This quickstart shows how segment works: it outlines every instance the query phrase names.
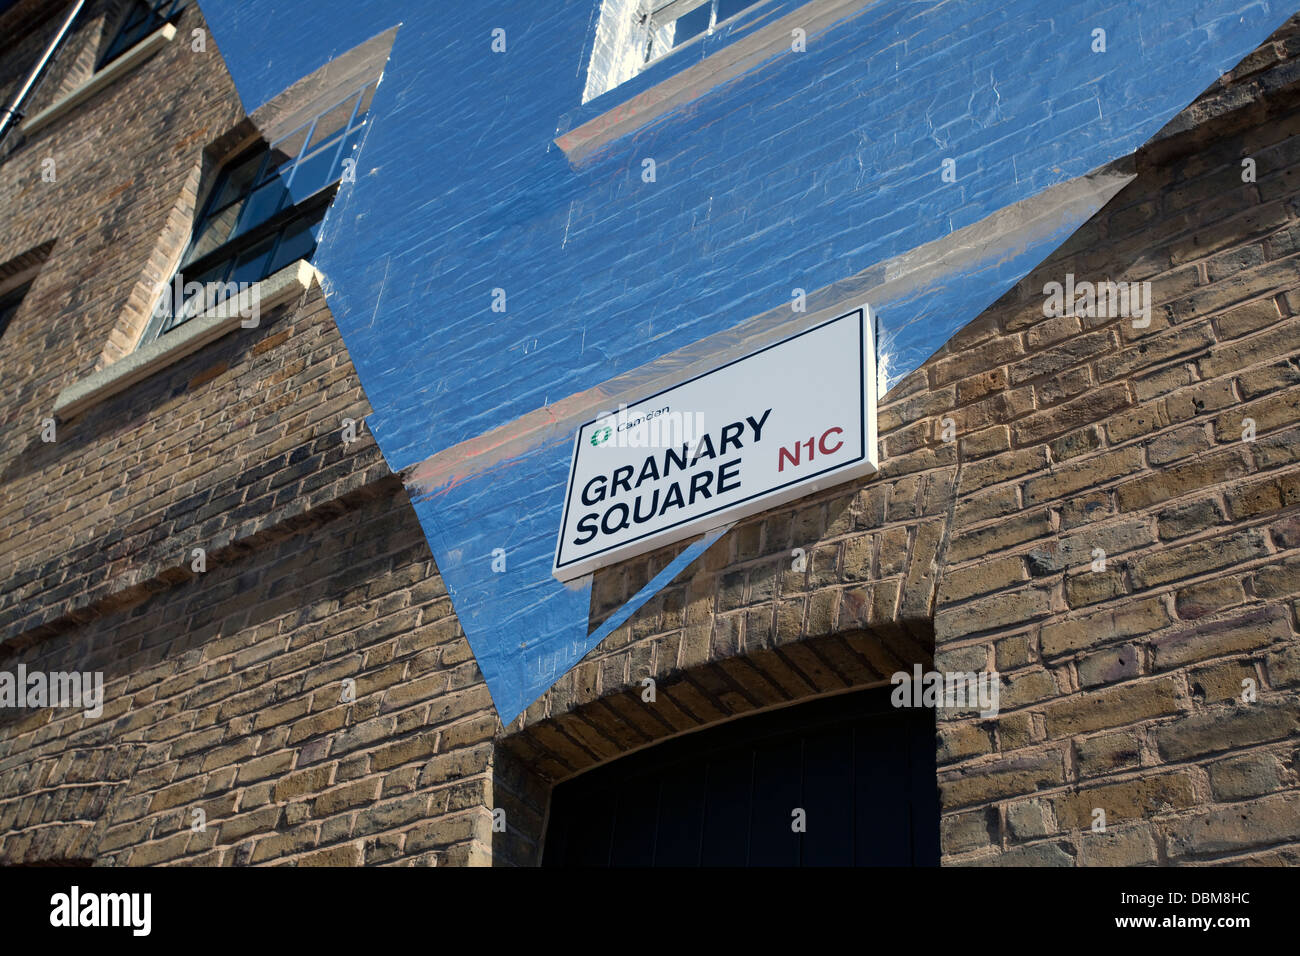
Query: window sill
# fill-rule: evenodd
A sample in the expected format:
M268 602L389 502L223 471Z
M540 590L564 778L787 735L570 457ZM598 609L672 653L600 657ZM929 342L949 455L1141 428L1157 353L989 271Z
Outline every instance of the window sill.
M173 39L177 31L173 24L167 24L154 32L90 77L78 87L60 100L25 121L20 128L26 134L31 135L67 113L75 107L113 83L152 56Z
M54 411L57 418L66 421L88 408L128 388L241 326L251 300L255 293L260 317L276 306L296 298L309 289L318 273L307 260L299 260L257 284L231 300L227 300L144 346L64 389L55 400Z
M734 40L717 33L692 54L703 58L678 72L673 53L650 65L643 73L598 96L562 118L561 127L570 127L554 139L575 166L603 147L775 57L792 53L792 30L803 29L808 40L839 21L857 15L878 0L808 0L786 15L762 24L762 18L780 9L756 7L753 16L738 24ZM640 79L640 90L628 97Z

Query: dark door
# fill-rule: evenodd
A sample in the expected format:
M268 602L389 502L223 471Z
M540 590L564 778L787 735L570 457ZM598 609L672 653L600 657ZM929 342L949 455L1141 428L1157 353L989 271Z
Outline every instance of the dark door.
M890 686L820 700L754 716L679 738L615 761L554 788L543 866L764 866L938 865L939 856L934 713L931 709L895 709L889 704ZM803 833L795 830L796 811L802 811Z

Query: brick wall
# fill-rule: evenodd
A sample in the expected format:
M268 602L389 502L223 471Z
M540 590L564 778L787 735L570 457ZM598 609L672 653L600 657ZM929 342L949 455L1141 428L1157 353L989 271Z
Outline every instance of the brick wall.
M178 256L189 234L175 228L178 203L192 208L205 148L235 127L243 114L216 50L202 55L175 41L135 72L97 95L88 108L42 130L8 157L1 203L7 213L0 240L0 263L46 242L53 245L20 311L0 340L4 441L0 470L6 493L0 506L7 582L0 597L0 638L36 637L93 607L128 600L186 574L193 546L217 551L329 502L386 470L368 435L349 449L340 438L343 418L361 419L369 409L318 289L303 301L269 311L254 330L241 330L59 426L57 442L42 442L41 429L59 391L107 362L124 327L134 327L126 352L142 330L138 318L153 305L140 291L167 276L157 263L160 252ZM43 180L41 162L55 157L56 181ZM187 8L184 32L202 23L196 8ZM69 54L95 30L89 24L70 43Z
M833 489L739 525L507 728L501 728L408 500L368 437L345 446L339 424L369 409L318 288L61 426L56 444L39 442L39 423L59 390L95 366L204 149L243 117L220 65L177 44L4 160L0 263L53 240L37 285L0 342L5 440L0 449L0 669L102 670L106 704L97 720L67 709L0 713L0 862L89 859L102 864L524 864L536 862L551 784L630 749L764 708L881 682L914 664L1003 674L997 718L941 713L937 743L946 863L1294 862L1300 840L1296 767L1300 654L1295 635L1300 578L1300 249L1300 118L1291 27L1205 96L1137 159L1138 178L1055 255L888 395L881 407L882 471L875 479ZM1065 277L1153 282L1154 322L1044 318L1042 286ZM678 552L672 548L598 573L593 591L594 625ZM60 156L58 184L41 183L39 159ZM191 548L207 549L207 571L190 570ZM1241 158L1256 160L1257 182L1242 183ZM492 808L506 809L507 832L492 833ZM643 677L657 680L656 703L641 701ZM1106 810L1107 833L1090 831L1094 807ZM1245 677L1258 684L1257 701L1240 702ZM1106 551L1106 571L1092 572L1093 548ZM1242 441L1242 418L1255 420L1255 440Z

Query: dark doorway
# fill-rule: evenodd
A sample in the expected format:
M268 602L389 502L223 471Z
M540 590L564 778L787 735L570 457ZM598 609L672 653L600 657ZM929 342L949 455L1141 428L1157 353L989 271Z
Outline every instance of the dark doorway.
M805 703L739 720L673 740L603 766L554 788L543 861L544 866L774 866L938 865L939 854L934 712L930 708L896 709L889 704L890 686ZM805 811L805 832L793 830L796 808Z

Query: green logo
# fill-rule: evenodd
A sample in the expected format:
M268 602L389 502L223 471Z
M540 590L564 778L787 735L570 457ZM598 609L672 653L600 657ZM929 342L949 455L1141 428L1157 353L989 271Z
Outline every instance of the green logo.
M607 426L595 430L590 439L591 446L599 446L608 441L612 434L612 429Z

